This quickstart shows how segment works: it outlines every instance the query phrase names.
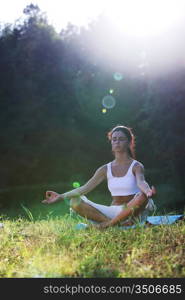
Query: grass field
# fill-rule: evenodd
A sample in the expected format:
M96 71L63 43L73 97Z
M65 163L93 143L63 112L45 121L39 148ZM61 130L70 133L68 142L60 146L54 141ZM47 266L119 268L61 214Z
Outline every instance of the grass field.
M171 277L185 277L185 257L184 252L185 238L185 225L182 220L177 223L172 225L164 225L123 230L116 227L109 228L103 231L93 228L78 230L75 229L75 225L83 220L79 217L70 216L68 206L64 203L60 204L48 205L42 207L42 212L39 205L32 209L28 209L24 206L21 207L19 213L13 212L18 217L9 217L2 215L0 221L5 225L0 230L0 278L45 277L55 278L58 277L82 278L105 277L123 278L130 277L154 278ZM55 215L54 208L64 212L60 215ZM23 212L21 216L20 211Z

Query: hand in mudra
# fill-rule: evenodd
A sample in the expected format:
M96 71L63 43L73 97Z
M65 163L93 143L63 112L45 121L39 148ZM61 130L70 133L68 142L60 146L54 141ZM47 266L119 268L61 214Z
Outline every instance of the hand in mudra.
M153 197L156 195L156 190L154 186L153 185L149 191L148 191L146 195L148 198Z
M46 199L43 200L42 203L46 203L50 204L55 202L59 200L60 198L61 200L61 195L53 191L47 191L46 194Z

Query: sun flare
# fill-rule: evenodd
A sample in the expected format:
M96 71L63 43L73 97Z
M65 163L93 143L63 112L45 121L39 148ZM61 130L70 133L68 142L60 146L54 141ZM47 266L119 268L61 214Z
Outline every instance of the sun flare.
M107 16L115 23L119 30L125 31L124 32L129 35L140 36L148 36L157 35L164 32L168 30L179 22L182 18L185 11L185 0L121 0L114 1L108 1L106 12Z

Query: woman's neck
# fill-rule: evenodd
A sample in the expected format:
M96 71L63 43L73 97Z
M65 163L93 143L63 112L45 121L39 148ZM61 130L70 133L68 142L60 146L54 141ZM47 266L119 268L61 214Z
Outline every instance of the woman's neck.
M128 153L124 152L115 152L115 158L114 162L117 164L124 164L130 162L132 159Z

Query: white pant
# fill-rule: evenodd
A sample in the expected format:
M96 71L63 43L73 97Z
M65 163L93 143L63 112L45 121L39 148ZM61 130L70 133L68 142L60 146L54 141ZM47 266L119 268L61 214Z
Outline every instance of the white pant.
M123 205L114 205L108 206L100 204L98 204L89 200L86 196L82 195L80 196L82 200L90 205L95 208L107 217L111 219L112 219L118 215L122 211L124 210ZM147 221L146 220L147 216L155 211L156 207L152 199L150 198L145 208L139 216L141 222Z

